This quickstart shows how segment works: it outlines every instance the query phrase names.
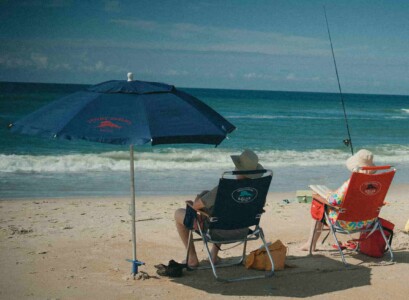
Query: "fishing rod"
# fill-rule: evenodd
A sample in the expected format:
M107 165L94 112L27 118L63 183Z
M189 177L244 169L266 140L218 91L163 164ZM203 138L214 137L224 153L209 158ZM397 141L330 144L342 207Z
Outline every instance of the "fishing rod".
M323 5L325 17L327 27L328 35L331 47L332 55L336 74L338 85L340 95L343 109L345 122L347 130L348 135L348 139L344 139L343 141L346 146L349 146L351 151L352 155L354 154L353 149L352 141L348 123L348 121L345 106L343 95L340 83L337 66L334 52L333 47L330 31L325 7Z

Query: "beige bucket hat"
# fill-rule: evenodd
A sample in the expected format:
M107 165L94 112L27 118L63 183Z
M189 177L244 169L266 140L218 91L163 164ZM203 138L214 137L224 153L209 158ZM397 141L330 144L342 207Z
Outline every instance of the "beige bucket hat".
M352 172L355 168L359 167L370 166L374 166L373 159L373 153L365 149L361 149L347 160L346 163L347 168Z
M264 169L262 165L258 163L259 159L256 153L255 154L252 150L246 149L239 155L231 155L231 158L238 171L244 171L257 170ZM245 176L252 179L259 178L263 175L261 174L250 174Z

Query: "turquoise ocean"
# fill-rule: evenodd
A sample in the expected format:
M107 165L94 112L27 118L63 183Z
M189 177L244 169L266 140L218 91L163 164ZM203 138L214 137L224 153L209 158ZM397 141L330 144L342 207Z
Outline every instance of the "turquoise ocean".
M264 167L273 170L274 174L270 192L294 191L308 188L309 184L325 184L334 188L341 184L349 175L344 163L351 154L350 149L342 141L348 138L340 95L336 93L320 93L180 88L211 106L238 128L216 148L208 145L185 145L137 146L135 153L136 165L135 170L137 195L194 195L199 191L215 186L222 171L232 169L231 154L239 154L243 149L250 148L257 152ZM78 141L49 140L36 137L13 134L7 128L8 124L60 97L87 87L86 85L13 83L1 82L0 87L0 199L90 196L125 196L130 194L129 147ZM375 164L391 164L398 169L394 184L409 183L409 96L389 95L343 94L354 150L365 148L375 153Z

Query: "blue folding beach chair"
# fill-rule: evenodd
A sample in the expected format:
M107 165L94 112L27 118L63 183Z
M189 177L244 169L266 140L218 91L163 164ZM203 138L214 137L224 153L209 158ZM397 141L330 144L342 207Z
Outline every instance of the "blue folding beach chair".
M187 252L187 262L189 257L189 247L190 243L202 240L209 258L210 266L196 268L199 269L205 269L212 268L213 274L217 280L230 282L250 279L270 277L274 274L274 263L265 240L263 231L259 224L272 178L272 171L263 169L252 171L234 171L224 172L220 179L212 217L197 209L196 214L197 220L205 218L204 222L197 222L198 226L197 230L192 228L190 231ZM230 278L222 278L217 275L216 268L239 265L245 260L247 241L261 239L269 258L272 268L271 270L261 275ZM209 243L218 244L228 244L242 242L244 245L241 257L233 262L215 265L211 259L211 253L209 249ZM254 179L236 179L235 175L247 175L250 174L259 174L261 177ZM199 238L192 238L195 232L202 236Z

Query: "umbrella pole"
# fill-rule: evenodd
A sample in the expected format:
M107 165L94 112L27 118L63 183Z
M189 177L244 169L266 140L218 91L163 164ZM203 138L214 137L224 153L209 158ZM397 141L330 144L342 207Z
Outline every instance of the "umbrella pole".
M145 264L142 262L137 260L136 255L136 211L135 190L134 165L134 149L133 145L130 145L130 158L131 190L131 204L132 226L132 232L133 254L133 259L131 260L126 260L132 263L132 270L131 274L135 277L138 272L138 266L143 265Z

